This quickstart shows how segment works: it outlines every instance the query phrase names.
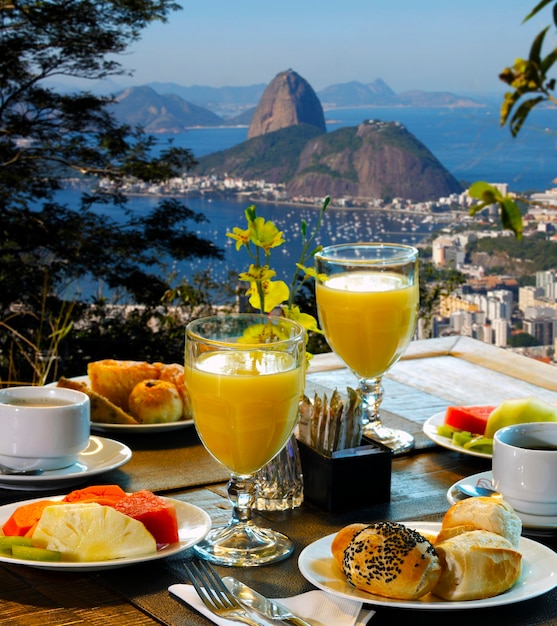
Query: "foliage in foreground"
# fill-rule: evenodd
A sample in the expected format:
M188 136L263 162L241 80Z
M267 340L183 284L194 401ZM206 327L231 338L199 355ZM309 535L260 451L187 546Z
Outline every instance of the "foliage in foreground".
M108 109L113 98L96 96L85 90L65 94L51 86L61 77L94 81L125 73L117 59L151 22L167 20L169 14L181 7L169 0L138 0L134 2L83 0L40 2L0 3L0 33L2 44L0 59L0 275L0 381L10 379L43 382L50 367L56 364L58 347L80 317L80 307L65 295L68 286L87 282L103 286L132 303L149 307L158 307L164 294L177 285L168 280L173 261L194 258L222 258L222 252L210 241L198 237L191 226L206 218L174 200L163 200L149 215L135 216L127 207L123 184L131 178L155 185L184 172L196 163L190 150L160 145L140 129L118 123ZM69 179L84 184L79 206L67 206L56 194Z
M500 112L502 126L508 123L511 134L517 136L528 116L534 108L543 103L557 104L557 99L554 94L556 80L548 75L557 61L557 48L553 48L544 56L543 52L546 36L550 29L550 25L541 30L532 42L528 59L517 58L512 67L505 68L500 75L500 79L512 88L504 97ZM514 198L501 193L498 189L484 181L478 181L469 188L470 196L480 201L470 209L470 215L475 215L493 204L499 204L501 221L503 228L511 230L517 239L521 239L523 230L521 205L529 205L529 200L522 198ZM540 0L524 20L526 22L552 4L552 18L553 26L557 27L557 2L553 0Z

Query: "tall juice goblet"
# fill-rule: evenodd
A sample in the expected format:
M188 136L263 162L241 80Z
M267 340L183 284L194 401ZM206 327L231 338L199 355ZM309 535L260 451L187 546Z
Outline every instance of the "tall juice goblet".
M319 276L316 286L316 298L319 321L330 347L358 378L362 405L362 423L364 435L389 447L397 454L413 448L415 438L407 432L386 427L380 420L379 409L383 394L381 382L383 376L400 358L408 346L414 334L417 318L419 299L418 252L416 248L404 245L380 243L354 243L326 247L315 255L316 268Z
M254 314L239 314L201 318L188 324L186 334L185 380L191 398L195 427L203 444L210 454L230 471L228 494L233 506L232 517L226 526L214 528L194 549L203 558L222 565L247 566L264 564L285 558L292 552L292 543L288 537L271 529L258 527L251 518L251 511L255 498L255 473L280 452L292 433L297 421L299 403L303 395L305 376L305 330L300 324L280 317Z

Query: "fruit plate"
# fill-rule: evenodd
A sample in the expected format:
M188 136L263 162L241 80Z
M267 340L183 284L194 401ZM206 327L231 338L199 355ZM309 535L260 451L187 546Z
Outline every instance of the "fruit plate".
M110 433L147 434L172 431L181 429L193 426L194 423L192 419L187 420L179 420L175 422L140 424L121 424L111 423L91 422L91 430L95 432ZM86 374L85 376L71 377L70 380L90 385L89 378ZM54 387L57 383L50 383Z
M437 444L443 447L463 454L490 459L492 458L492 454L466 449L461 446L455 445L450 438L438 435L437 431L437 427L443 425L445 417L446 411L442 411L437 413L425 421L423 425L423 431L426 436Z
M530 539L521 537L518 550L523 554L521 576L512 588L497 596L479 600L457 601L447 601L430 594L418 600L400 600L378 596L358 589L350 585L332 558L331 545L336 532L314 542L305 548L300 555L298 564L302 575L311 583L320 589L337 596L378 606L427 610L454 610L486 608L516 603L534 598L548 592L557 586L557 554L548 547ZM403 524L420 532L438 533L441 527L441 523L410 521Z
M177 513L179 541L161 548L154 553L133 557L100 561L78 562L44 562L20 559L0 554L0 563L23 565L42 569L64 571L98 571L123 567L135 564L158 560L182 552L202 540L211 528L211 520L208 514L197 506L176 499L164 498L170 503L174 504ZM55 501L61 500L64 496L52 496L17 502L11 504L0 506L0 528L7 521L10 516L19 506L40 500L48 499Z

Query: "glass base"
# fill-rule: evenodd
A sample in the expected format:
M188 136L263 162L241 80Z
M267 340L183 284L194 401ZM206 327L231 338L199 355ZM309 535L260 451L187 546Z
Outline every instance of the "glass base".
M218 565L248 567L262 565L282 560L288 557L293 552L293 545L290 539L286 536L273 530L260 528L251 524L236 524L222 527L218 527L211 530L204 540L194 546L193 549L198 556Z
M415 442L414 436L404 430L394 429L385 426L379 421L373 422L373 421L364 426L363 431L364 436L372 440L380 443L390 448L395 455L404 453L414 448Z

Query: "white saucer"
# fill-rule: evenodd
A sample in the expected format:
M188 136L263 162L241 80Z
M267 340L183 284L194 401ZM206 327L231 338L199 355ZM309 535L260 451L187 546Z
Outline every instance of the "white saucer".
M451 505L468 497L458 490L458 485L466 483L485 487L492 488L492 471L486 471L465 478L452 485L447 492L447 499ZM553 516L543 516L531 515L517 511L516 512L521 519L524 527L529 529L550 530L557 530L557 517Z
M84 481L90 477L120 467L129 461L133 454L129 447L117 441L96 436L91 436L87 448L79 454L77 461L71 466L56 470L49 470L38 476L0 475L0 489L28 491L47 490Z

